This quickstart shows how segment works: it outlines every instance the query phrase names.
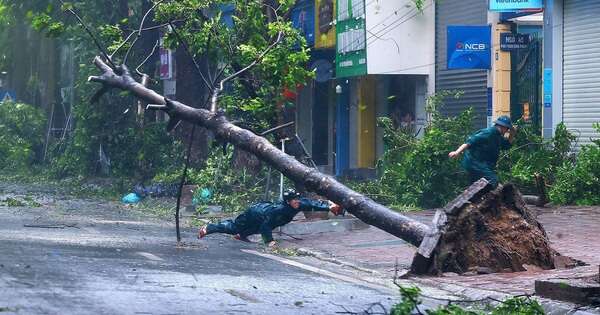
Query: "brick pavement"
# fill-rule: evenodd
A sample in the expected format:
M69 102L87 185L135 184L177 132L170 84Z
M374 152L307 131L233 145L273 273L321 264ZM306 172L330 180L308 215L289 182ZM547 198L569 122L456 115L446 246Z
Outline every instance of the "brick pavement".
M433 278L423 277L418 280L438 285L449 284L516 295L533 293L534 281L538 279L557 278L567 278L591 275L597 273L600 262L600 207L556 207L552 208L534 208L538 213L538 219L546 229L553 248L563 254L583 261L591 265L567 270L535 271L471 276L448 275ZM349 232L328 233L313 235L304 235L302 240L285 240L282 244L313 249L329 255L339 260L351 263L364 268L375 270L387 277L392 277L395 269L396 260L400 268L408 268L416 248L399 239L378 229L371 227L367 229ZM427 223L431 222L434 211L424 211L420 212L407 213L407 216Z

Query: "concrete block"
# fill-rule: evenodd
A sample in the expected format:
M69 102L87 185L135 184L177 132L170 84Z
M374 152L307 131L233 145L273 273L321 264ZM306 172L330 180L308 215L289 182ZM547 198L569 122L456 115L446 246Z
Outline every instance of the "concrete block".
M547 298L584 305L594 304L600 302L600 284L597 280L597 277L586 277L588 278L568 279L559 279L537 280L535 282L535 291L536 295Z
M293 222L282 227L281 231L286 234L294 235L298 235L320 233L343 232L355 230L365 229L369 227L367 224L355 218L349 218L347 219L333 219L329 220L315 221Z

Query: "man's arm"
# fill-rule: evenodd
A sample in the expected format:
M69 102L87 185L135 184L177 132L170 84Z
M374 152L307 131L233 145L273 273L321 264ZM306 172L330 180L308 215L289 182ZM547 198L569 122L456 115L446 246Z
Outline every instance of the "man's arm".
M300 208L301 211L332 211L337 216L341 211L341 207L333 202L326 200L313 200L304 198L301 199Z
M461 153L470 147L470 144L466 143L464 143L456 150L449 153L448 155L450 158L454 158L458 157Z
M319 200L315 200L306 198L302 198L301 200L300 198L300 210L303 211L329 211L330 209L330 203L329 201Z
M272 233L272 231L275 227L270 217L267 220L262 223L259 229L262 239L265 244L269 244L274 241Z

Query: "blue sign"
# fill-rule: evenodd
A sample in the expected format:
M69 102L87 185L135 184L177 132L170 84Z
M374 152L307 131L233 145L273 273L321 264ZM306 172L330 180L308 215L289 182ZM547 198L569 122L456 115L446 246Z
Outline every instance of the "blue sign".
M489 11L513 11L522 10L539 9L543 8L543 0L489 0Z
M448 26L447 33L447 69L490 69L491 65L491 27L489 26Z
M12 102L16 101L16 93L13 91L0 89L0 103L7 102Z
M292 10L291 16L292 22L293 27L299 30L306 40L308 46L313 46L315 39L315 14L314 1L298 1L296 5Z
M543 83L544 103L544 107L549 109L552 105L553 88L552 75L552 68L545 68L543 74Z

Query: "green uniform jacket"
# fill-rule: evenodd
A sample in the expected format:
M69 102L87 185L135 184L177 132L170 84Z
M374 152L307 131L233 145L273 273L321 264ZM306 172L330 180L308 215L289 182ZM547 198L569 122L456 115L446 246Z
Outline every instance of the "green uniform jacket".
M305 198L300 198L300 207L297 209L292 208L287 202L273 203L259 203L249 208L246 212L248 216L252 218L247 224L239 227L253 233L243 233L246 234L254 234L255 231L260 233L265 243L267 243L273 240L272 230L280 226L282 226L292 221L296 214L301 211L329 211L329 203L321 200L313 200ZM236 224L240 225L240 221L236 220Z
M492 185L497 186L497 178L494 171L500 154L500 150L505 150L511 148L511 143L500 133L496 127L491 127L482 129L471 135L466 142L469 146L463 158L462 165L472 176L472 181L478 180L479 178L484 177L490 181Z

